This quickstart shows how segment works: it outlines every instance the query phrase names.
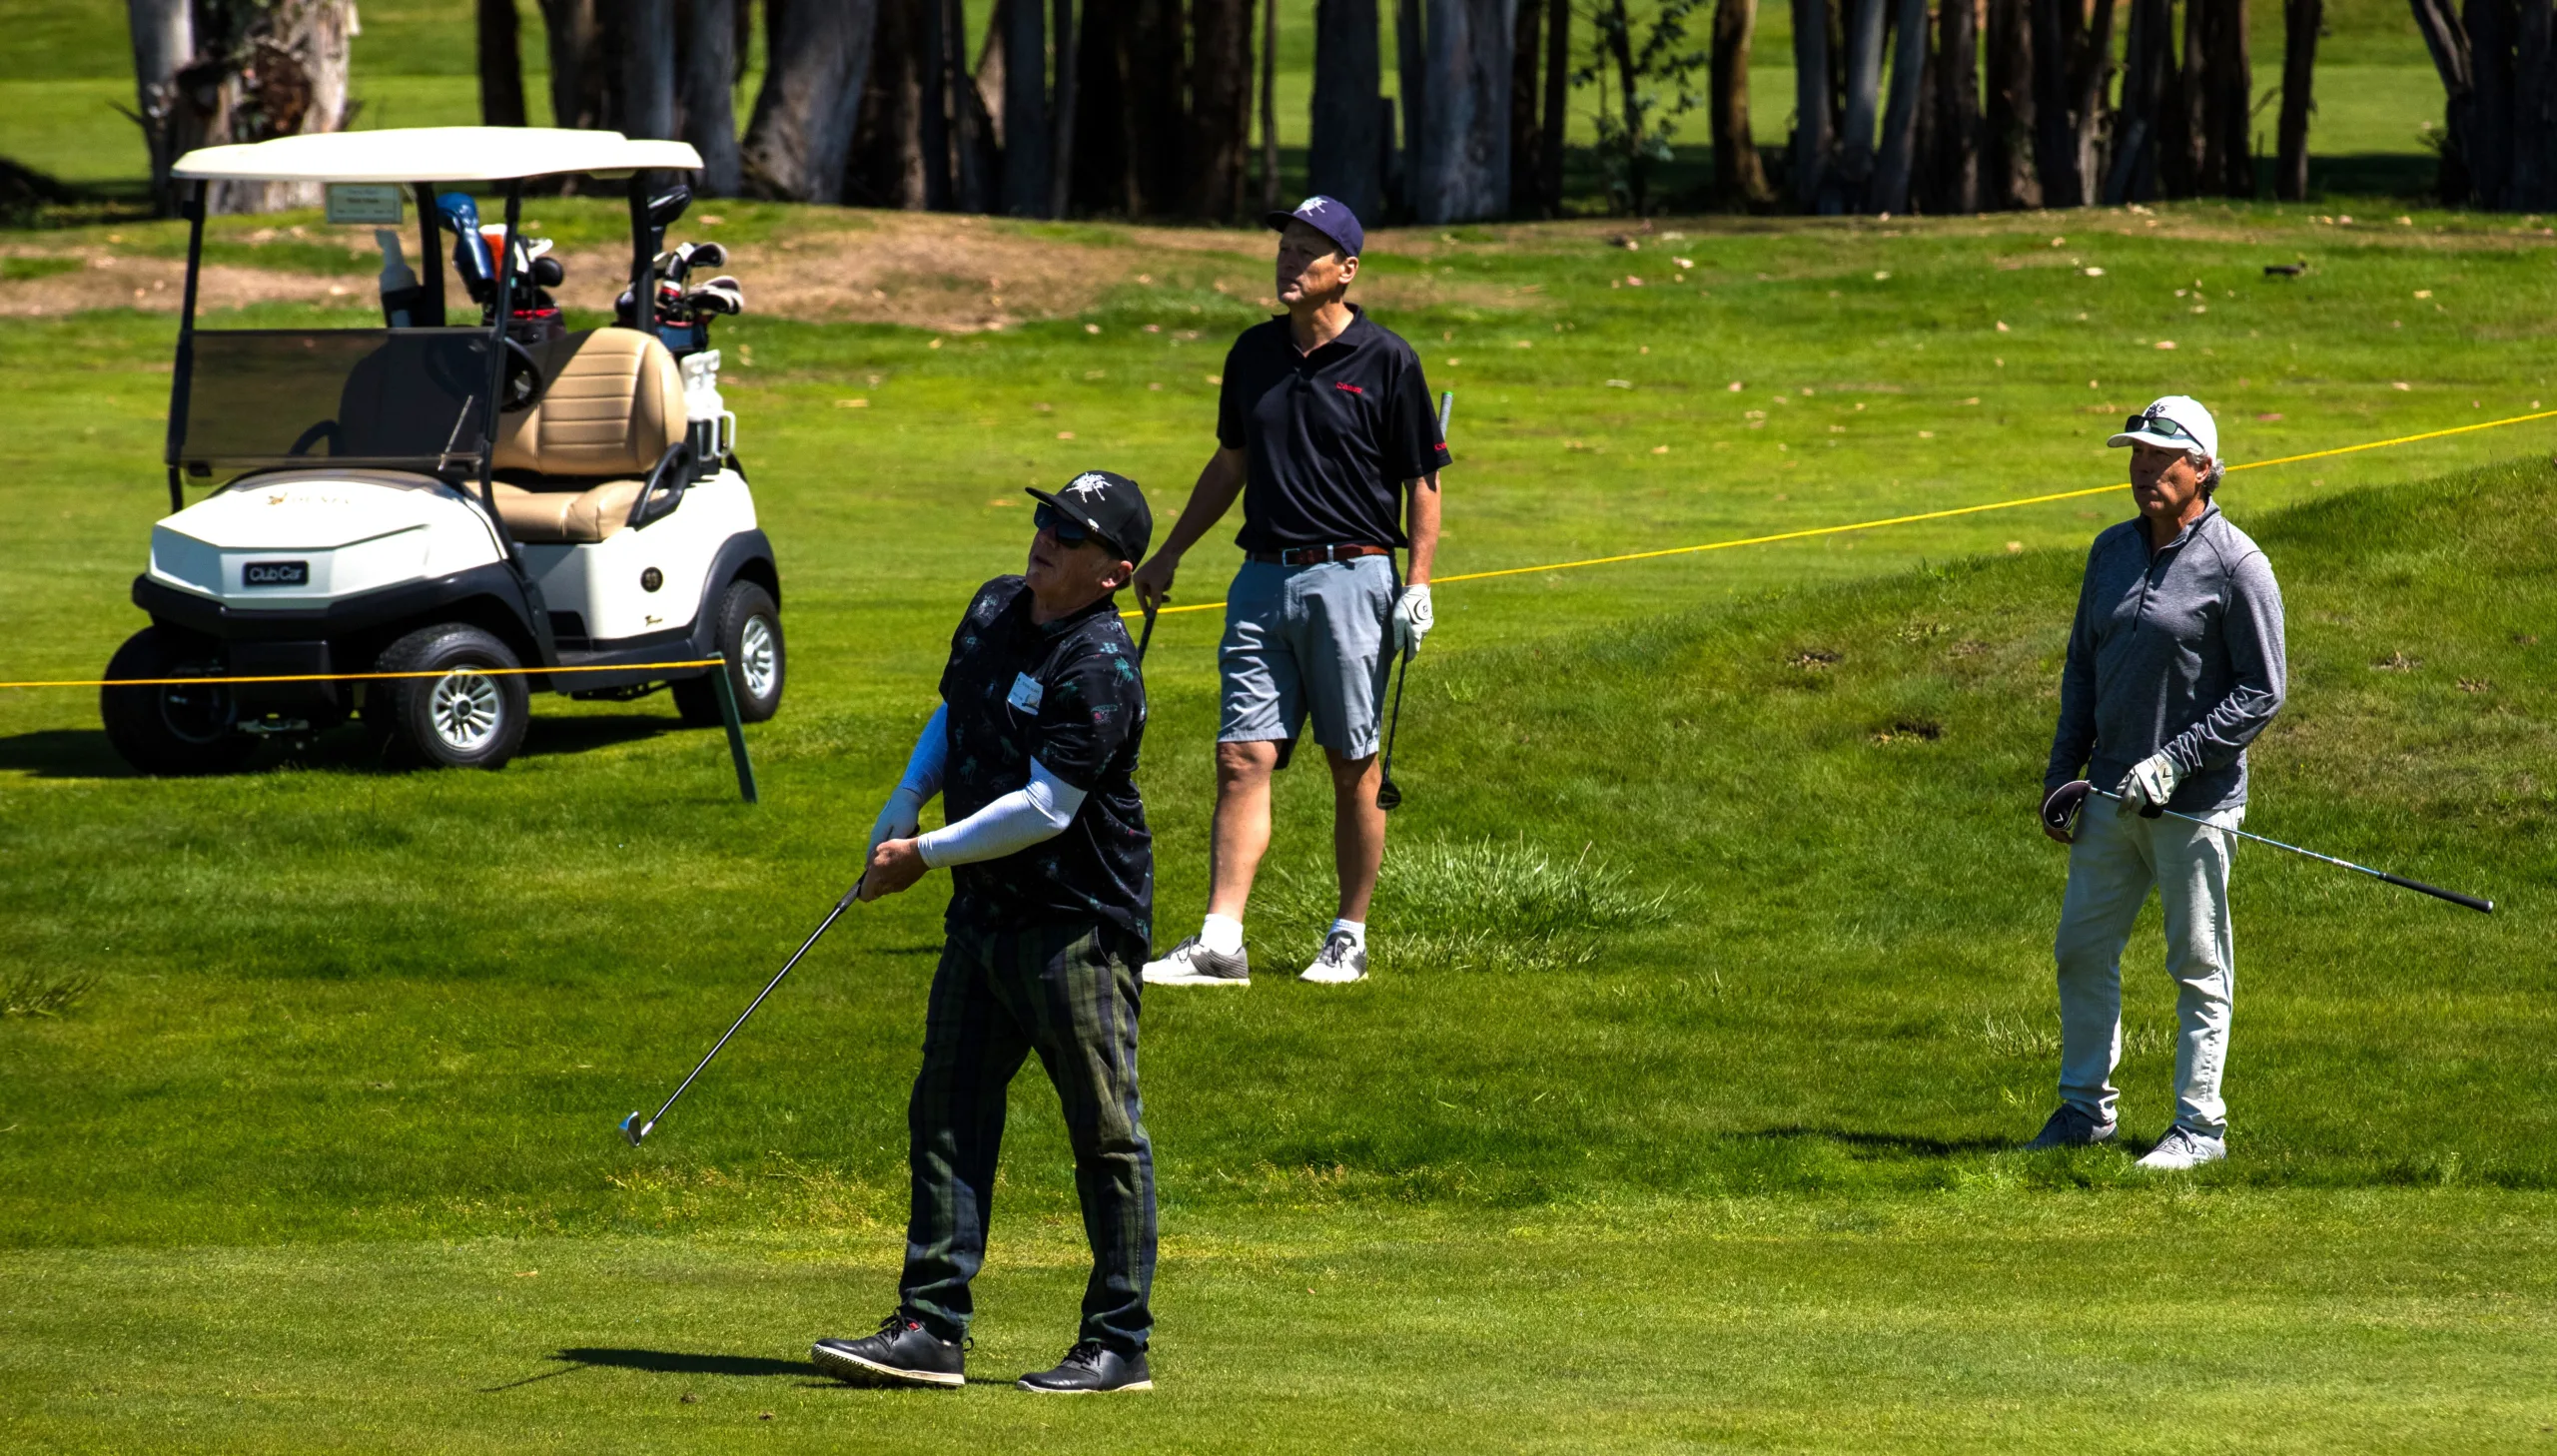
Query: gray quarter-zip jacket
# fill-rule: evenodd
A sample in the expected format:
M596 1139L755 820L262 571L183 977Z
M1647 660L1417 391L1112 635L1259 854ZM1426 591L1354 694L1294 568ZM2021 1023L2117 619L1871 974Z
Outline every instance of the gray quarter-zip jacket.
M2151 552L2144 520L2137 518L2103 531L2091 549L2068 647L2058 723L2046 776L2046 792L2077 777L2082 764L2095 787L2114 791L2134 764L2163 750L2182 776L2168 808L2201 815L2246 802L2245 750L2284 702L2286 675L2282 606L2274 575L2261 549L2211 504L2167 547Z

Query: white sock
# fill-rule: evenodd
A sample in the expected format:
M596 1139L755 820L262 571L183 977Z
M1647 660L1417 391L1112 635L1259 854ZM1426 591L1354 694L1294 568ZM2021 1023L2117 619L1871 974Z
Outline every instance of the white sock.
M1351 938L1356 949L1363 951L1365 947L1365 923L1336 919L1331 925L1325 936L1326 944L1332 936L1346 934Z
M1221 955L1239 954L1243 948L1243 926L1240 920L1213 914L1204 917L1200 938L1203 948Z

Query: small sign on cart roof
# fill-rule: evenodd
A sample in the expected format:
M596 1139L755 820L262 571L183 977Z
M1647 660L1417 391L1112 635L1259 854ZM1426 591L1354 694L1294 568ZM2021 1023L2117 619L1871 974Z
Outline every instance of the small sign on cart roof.
M404 189L396 184L332 183L326 186L326 217L329 224L380 224L399 225L404 219Z

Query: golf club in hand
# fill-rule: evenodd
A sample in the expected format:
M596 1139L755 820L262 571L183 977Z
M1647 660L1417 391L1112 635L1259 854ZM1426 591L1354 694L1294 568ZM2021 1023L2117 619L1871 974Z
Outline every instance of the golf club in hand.
M1143 609L1144 623L1141 636L1137 646L1137 661L1141 667L1146 659L1155 625L1160 602L1144 604Z
M2493 903L2278 841L2250 832L2213 824L2203 818L2161 808L2154 812L2366 875L2488 915L2493 912ZM2077 780L2057 788L2045 801L2041 813L2047 826L2074 836L2076 821L2091 794L2120 802L2120 794L2094 787L2086 780Z
M1402 803L1402 796L1391 775L1394 740L1398 729L1403 683L1406 678L1411 654L1406 650L1402 655L1396 676L1394 697L1390 715L1385 749L1381 765L1380 781L1374 801L1379 811L1390 812Z
M842 914L858 900L861 881L857 878L854 884L802 945L706 1054L655 1113L642 1122L640 1111L636 1109L619 1123L620 1130L630 1144L636 1146L651 1131L746 1021Z

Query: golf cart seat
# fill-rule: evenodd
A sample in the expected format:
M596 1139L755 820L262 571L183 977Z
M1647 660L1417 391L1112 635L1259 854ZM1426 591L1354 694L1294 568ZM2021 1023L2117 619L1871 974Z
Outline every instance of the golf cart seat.
M498 513L515 539L530 543L588 543L602 540L624 525L648 475L670 445L687 437L686 414L679 370L662 342L636 330L605 328L568 335L533 348L547 386L536 404L503 418L493 466L506 477L494 485Z

